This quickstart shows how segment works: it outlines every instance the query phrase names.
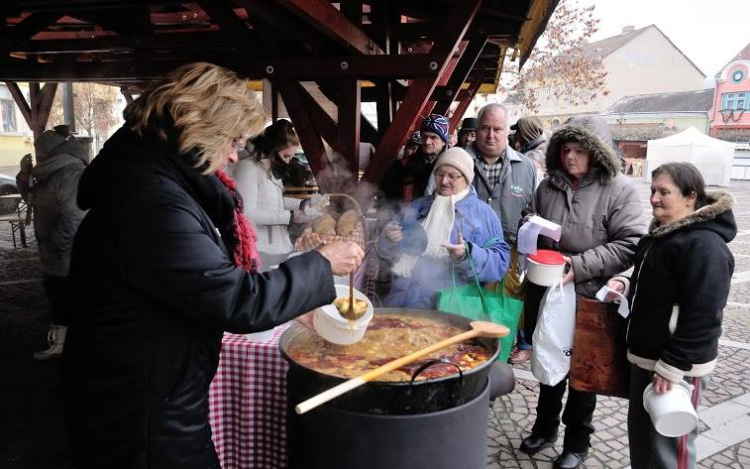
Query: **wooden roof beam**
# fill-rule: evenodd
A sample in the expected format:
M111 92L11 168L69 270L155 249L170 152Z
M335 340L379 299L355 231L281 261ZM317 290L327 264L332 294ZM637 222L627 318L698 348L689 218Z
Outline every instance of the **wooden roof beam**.
M43 12L41 13L36 13L29 16L15 26L9 29L10 40L29 39L41 31L53 24L63 16L65 16L61 13L55 12Z
M461 87L468 77L476 62L488 38L477 37L470 41L446 85L446 98L438 100L433 110L434 113L446 115L452 103L456 98ZM453 125L453 119L450 124Z
M436 77L440 60L432 54L423 54L408 56L363 56L331 57L323 59L319 57L286 57L282 59L239 63L232 59L232 54L222 56L214 54L201 57L193 56L184 59L172 60L168 58L161 60L152 57L148 60L127 62L119 61L62 62L42 63L19 60L10 60L0 70L0 80L17 81L145 81L162 76L178 66L198 60L205 60L227 67L248 78L257 79L291 78L302 81L310 81L329 78L353 78L362 79Z
M450 119L450 131L453 132L457 127L463 117L471 102L476 95L483 81L483 72L481 71L477 74L477 78L472 81L468 89L461 92L458 99L459 104Z
M33 54L87 53L121 51L131 51L137 48L156 49L195 49L224 47L230 48L238 45L224 34L220 32L193 32L189 33L151 33L115 36L107 36L94 39L62 39L23 41L9 41L8 46L9 50Z
M20 110L28 126L33 129L33 123L32 119L31 108L25 97L16 82L6 81L6 85Z
M251 59L257 59L259 56L259 49L256 38L253 35L245 22L238 17L227 0L202 0L198 3L220 27L227 35L237 42L241 54Z
M383 50L363 32L359 25L353 23L340 11L327 1L313 0L276 0L290 11L310 24L327 36L349 49L365 55L384 54Z
M363 177L364 181L371 183L362 187L368 187L379 184L390 165L395 159L400 147L405 141L414 127L436 86L439 78L447 67L455 49L458 47L481 5L482 0L467 0L457 3L447 14L445 23L441 29L442 34L432 47L431 53L439 58L437 76L416 79L410 87L405 99L398 110L391 124L386 131L377 149L377 156L369 165ZM366 190L357 195L361 203L370 204L370 195Z

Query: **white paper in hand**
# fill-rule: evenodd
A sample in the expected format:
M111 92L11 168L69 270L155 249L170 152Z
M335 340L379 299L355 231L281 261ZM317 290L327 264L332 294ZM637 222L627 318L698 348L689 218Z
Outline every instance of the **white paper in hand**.
M630 312L629 308L629 304L627 298L623 295L615 290L610 288L605 285L595 295L598 300L604 302L609 292L618 297L619 301L618 313L624 318L628 317Z
M537 250L537 239L540 234L559 242L561 235L561 226L539 216L533 216L519 229L517 243L519 253L526 254L534 254Z

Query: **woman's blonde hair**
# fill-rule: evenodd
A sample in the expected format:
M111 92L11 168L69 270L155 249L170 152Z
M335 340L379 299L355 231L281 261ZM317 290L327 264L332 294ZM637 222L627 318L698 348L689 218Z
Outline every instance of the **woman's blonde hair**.
M211 174L221 167L223 154L234 138L240 138L242 146L247 138L260 132L266 119L264 111L253 90L232 71L209 63L194 63L179 67L160 80L149 86L139 98L127 106L124 112L125 119L132 129L140 135L148 129L156 130L160 138L166 141L170 132L176 132L178 150L181 155L190 154L195 157L194 164L196 168L207 165L204 174Z

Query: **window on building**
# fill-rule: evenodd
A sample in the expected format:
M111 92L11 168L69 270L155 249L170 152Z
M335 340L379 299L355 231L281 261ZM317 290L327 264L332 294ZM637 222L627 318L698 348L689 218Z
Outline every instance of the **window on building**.
M17 128L15 116L15 106L13 100L8 100L2 99L0 102L0 117L2 120L2 130L7 133L16 132Z
M737 92L733 93L726 93L722 94L722 99L721 110L750 110L750 92Z

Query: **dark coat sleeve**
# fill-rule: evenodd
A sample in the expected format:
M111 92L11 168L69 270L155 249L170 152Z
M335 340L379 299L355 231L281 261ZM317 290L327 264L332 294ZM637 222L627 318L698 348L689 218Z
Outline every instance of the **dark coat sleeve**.
M282 263L279 269L263 274L252 274L236 267L217 243L218 238L208 220L185 195L166 192L153 199L148 212L138 215L138 222L123 223L117 242L118 263L122 279L169 311L210 327L217 327L230 332L243 333L271 328L322 305L332 302L335 297L333 274L329 262L315 250Z
M675 269L679 286L679 314L675 330L668 338L659 361L654 369L665 376L671 376L669 366L684 371L690 370L692 365L710 362L716 355L716 349L721 330L723 312L729 292L734 266L734 260L726 244L719 236L712 233L705 232L693 238L691 243L681 246L678 255L680 269Z

